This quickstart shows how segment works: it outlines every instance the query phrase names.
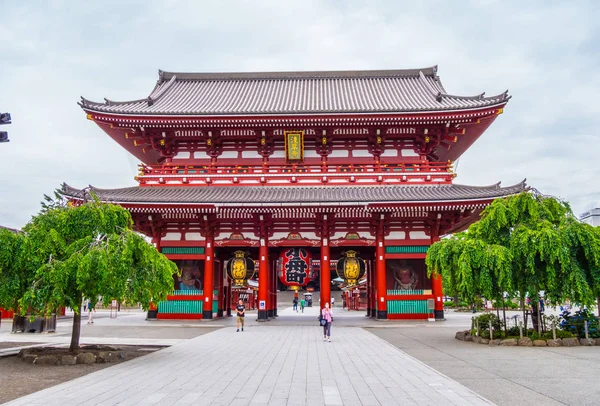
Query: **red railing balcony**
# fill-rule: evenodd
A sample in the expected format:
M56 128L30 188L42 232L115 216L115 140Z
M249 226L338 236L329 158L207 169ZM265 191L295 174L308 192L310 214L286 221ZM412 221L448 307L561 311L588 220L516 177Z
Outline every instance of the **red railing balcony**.
M137 180L143 185L176 184L272 184L299 183L303 184L342 183L375 183L420 182L449 183L454 176L451 163L445 162L425 162L423 163L372 164L345 164L323 165L289 164L237 165L178 165L174 164L152 165L140 165Z

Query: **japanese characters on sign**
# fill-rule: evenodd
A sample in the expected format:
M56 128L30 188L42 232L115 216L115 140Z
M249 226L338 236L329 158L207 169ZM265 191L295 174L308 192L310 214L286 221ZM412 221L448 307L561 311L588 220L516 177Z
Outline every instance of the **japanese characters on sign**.
M281 269L279 273L279 276L282 283L288 286L305 286L311 279L311 264L312 260L310 252L304 248L284 248L281 253Z
M304 157L304 131L285 131L284 136L286 156L286 161L302 161Z

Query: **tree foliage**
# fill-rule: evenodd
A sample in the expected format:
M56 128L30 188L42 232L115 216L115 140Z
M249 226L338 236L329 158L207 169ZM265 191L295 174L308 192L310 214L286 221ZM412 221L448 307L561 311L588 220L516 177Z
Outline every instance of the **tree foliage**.
M24 238L24 234L19 232L14 232L4 228L0 228L0 277L2 281L0 284L0 307L8 309L14 309L17 305L18 300L28 288L32 281L34 273L34 269L24 255L26 251L24 245L29 242Z
M68 307L74 310L75 316L71 349L76 350L78 346L80 314L83 299L88 298L94 306L100 298L139 303L147 310L151 301L165 300L173 288L173 274L178 272L176 265L159 252L141 236L133 231L131 216L127 210L119 206L93 201L74 207L49 202L24 228L23 233L12 246L21 245L10 253L2 249L2 264L15 260L14 268L6 268L13 275L23 271L23 278L12 278L25 286L16 287L1 296L5 298L13 297L19 300L15 309L19 314L48 315L61 307ZM4 279L5 267L1 272Z
M501 299L504 292L517 295L524 301L526 293L536 295L540 291L545 291L545 296L555 304L568 299L584 305L591 305L600 294L600 229L579 222L573 214L568 204L554 198L526 192L520 194L496 200L484 210L479 221L471 225L468 230L433 244L428 252L426 262L429 274L442 274L449 283L448 290L472 302L478 295L493 299Z

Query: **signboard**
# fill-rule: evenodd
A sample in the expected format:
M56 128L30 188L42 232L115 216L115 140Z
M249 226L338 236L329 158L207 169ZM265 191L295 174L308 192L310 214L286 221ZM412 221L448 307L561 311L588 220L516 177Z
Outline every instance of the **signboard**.
M262 300L260 301L259 302L259 310L266 310L266 301Z
M287 161L303 161L304 155L304 131L284 131L284 139L286 158Z

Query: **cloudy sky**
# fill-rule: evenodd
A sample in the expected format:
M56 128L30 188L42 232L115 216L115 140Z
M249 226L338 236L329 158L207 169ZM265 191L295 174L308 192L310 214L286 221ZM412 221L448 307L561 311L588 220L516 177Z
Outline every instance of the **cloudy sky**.
M229 1L207 2L185 1L33 1L21 2L4 0L0 22L0 112L11 112L14 124L0 128L9 131L11 143L0 144L0 225L20 228L39 210L41 198L64 182L79 188L89 184L105 188L133 186L137 162L85 116L76 103L82 95L91 100L141 98L148 95L157 79L157 71L249 71L394 69L439 66L438 74L450 94L496 94L508 89L512 97L504 113L459 161L457 183L487 185L501 181L506 186L527 178L528 183L542 192L568 200L577 215L600 204L600 1L425 1Z

